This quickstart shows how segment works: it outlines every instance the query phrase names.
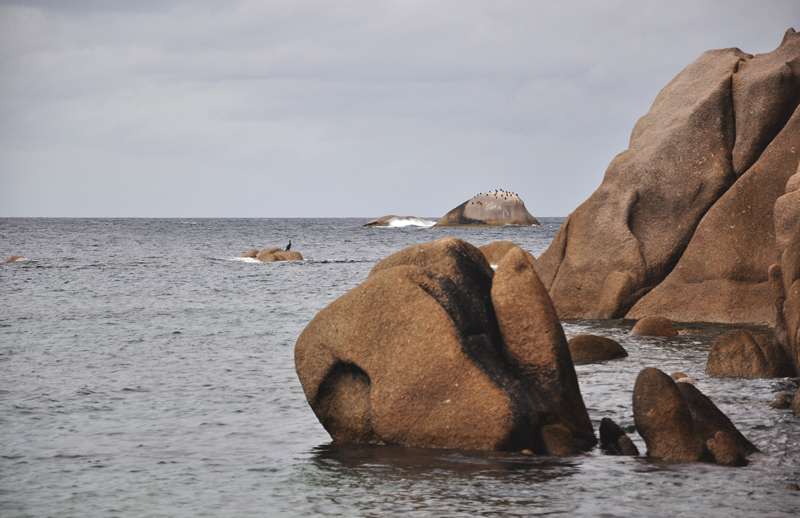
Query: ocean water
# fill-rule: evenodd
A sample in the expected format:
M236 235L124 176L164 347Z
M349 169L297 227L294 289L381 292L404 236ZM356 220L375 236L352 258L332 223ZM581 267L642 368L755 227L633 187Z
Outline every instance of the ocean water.
M706 334L666 339L630 337L631 321L570 321L563 324L568 336L588 332L607 335L621 342L631 355L623 360L577 367L581 391L596 429L602 417L610 417L626 428L642 453L646 447L633 429L631 393L636 375L646 366L686 373L761 451L745 469L697 463L669 464L650 459L608 456L597 450L572 458L535 457L512 453L489 453L333 444L307 404L294 370L293 347L298 335L320 309L364 280L375 262L411 244L455 235L479 246L500 239L512 240L538 257L546 249L563 219L543 218L543 227L478 229L360 228L361 219L0 219L0 258L22 254L29 260L0 265L0 517L405 516L798 516L800 495L786 487L800 481L800 417L767 406L779 394L796 390L796 380L708 379L703 370L712 341L730 326L700 325ZM233 258L243 251L284 245L290 240L306 261L266 263Z

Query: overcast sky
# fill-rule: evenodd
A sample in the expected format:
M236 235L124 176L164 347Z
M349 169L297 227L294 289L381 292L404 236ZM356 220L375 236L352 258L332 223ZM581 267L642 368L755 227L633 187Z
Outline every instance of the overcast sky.
M374 217L391 214L437 217L479 192L501 188L518 193L534 216L565 216L596 190L612 157L626 149L633 125L648 109L660 89L705 50L735 46L755 55L775 49L789 26L800 30L800 4L797 0L585 1L246 1L0 0L0 216L177 217Z

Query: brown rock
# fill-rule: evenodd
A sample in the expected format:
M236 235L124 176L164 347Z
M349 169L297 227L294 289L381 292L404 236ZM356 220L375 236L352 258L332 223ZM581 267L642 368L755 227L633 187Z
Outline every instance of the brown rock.
M601 447L608 453L614 455L636 456L640 455L638 449L619 425L609 418L603 418L600 425L600 437Z
M646 368L638 374L633 393L633 403L634 419L637 430L647 446L647 455L677 461L697 461L706 460L708 456L704 443L694 426L691 413L676 383L667 375L655 368Z
M747 466L747 461L737 447L732 437L724 431L718 431L713 438L706 440L706 446L717 464L732 466Z
M483 253L490 265L494 266L498 265L507 252L512 249L521 247L510 241L496 241L480 247L479 250ZM532 264L535 264L535 259L533 255L526 251L525 250L526 255Z
M521 253L510 253L499 266L495 276L482 253L468 243L452 238L411 246L381 261L373 269L366 281L324 308L300 335L295 348L295 366L306 396L321 423L336 441L396 444L409 446L519 451L525 449L544 454L551 429L544 426L561 425L577 446L586 447L594 438L569 357L563 333L544 289L526 276L534 270ZM509 322L508 318L519 318L521 322ZM494 287L498 297L493 307Z
M251 251L240 254L235 257L246 258L256 258L256 257L259 252L258 250L251 250Z
M767 336L756 334L746 329L738 329L726 333L716 340L710 352L706 366L706 373L712 377L774 378L794 376L794 370L789 359L779 344Z
M12 256L4 260L3 262L15 262L25 258L23 256L15 255Z
M797 392L794 396L791 407L794 416L800 416L800 390L799 388Z
M685 373L677 371L676 372L670 373L670 377L674 380L677 380L682 378L686 378L688 377Z
M578 364L594 363L626 357L629 355L622 346L617 342L609 338L595 335L586 334L572 337L568 342L569 349L573 363Z
M581 450L576 445L572 435L568 429L564 426L559 424L546 425L541 428L541 436L544 450L547 455L560 456L577 455Z
M277 259L282 261L291 260L303 260L303 256L299 252L293 251L279 251L274 253L274 255Z
M273 262L279 260L275 255L276 252L284 251L280 248L267 248L257 253L256 258L257 259L262 262Z
M692 329L686 328L688 329L683 329L678 331L679 336L680 335L692 335L705 334L704 331L696 329Z
M768 405L775 409L791 409L794 397L794 394L790 393L780 395Z
M514 225L527 226L539 226L540 224L527 210L522 200L516 194L499 190L478 195L463 203L450 211L436 223L434 227L469 227Z
M678 336L677 331L671 321L663 316L654 315L644 317L637 322L629 334L634 335L659 336L667 337Z
M717 432L722 431L733 439L742 454L749 455L758 451L756 447L742 435L725 414L716 407L713 402L693 385L686 383L677 383L680 392L689 408L695 428L703 441L714 438Z

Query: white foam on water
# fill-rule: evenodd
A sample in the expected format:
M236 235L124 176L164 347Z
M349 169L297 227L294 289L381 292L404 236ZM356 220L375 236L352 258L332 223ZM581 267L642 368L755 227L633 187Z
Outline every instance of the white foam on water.
M225 258L228 260L243 262L252 263L258 263L262 262L255 258L241 257L233 257L231 258Z
M412 217L410 218L394 218L390 220L388 227L403 227L412 226L425 227L425 228L433 226L436 222L416 217Z

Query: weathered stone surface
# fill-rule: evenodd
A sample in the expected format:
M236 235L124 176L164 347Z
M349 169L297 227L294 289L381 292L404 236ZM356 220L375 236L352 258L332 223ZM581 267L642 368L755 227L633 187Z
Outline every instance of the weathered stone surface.
M546 452L557 449L544 438L559 424L583 450L596 442L580 393L561 327L544 289L521 250L508 253L494 274L480 250L463 241L452 238L411 246L376 264L366 281L324 308L300 335L295 348L296 369L307 398L318 419L336 441L380 443L427 447Z
M756 334L746 329L737 329L726 333L715 341L709 354L706 366L706 373L712 377L774 378L794 376L795 372L790 360L778 342L764 335Z
M721 431L717 431L714 436L706 441L706 447L713 457L715 462L719 464L738 467L747 465L748 463L744 457L731 436L725 432Z
M235 257L246 258L256 258L256 257L259 252L259 250L252 250L238 255Z
M790 28L778 50L753 57L736 49L705 52L661 91L649 113L639 121L633 131L630 148L612 160L601 187L567 219L548 250L538 259L536 267L562 318L638 318L650 314L660 314L678 321L768 322L774 319L767 268L775 262L776 233L772 224L773 207L798 164L797 143L800 139L800 35Z
M632 335L660 336L669 337L678 336L678 333L671 321L663 316L657 315L652 315L648 316L645 316L636 323L630 333Z
M299 252L293 251L287 251L280 248L268 248L256 253L255 258L262 262L271 262L291 260L303 260L303 256ZM239 256L244 257L245 255Z
M732 438L743 455L749 455L758 451L756 447L742 435L725 414L716 407L713 402L693 385L686 383L677 383L678 388L689 408L696 431L704 441L714 438L716 433L721 431Z
M545 425L541 429L541 436L545 454L549 455L558 456L577 455L580 451L571 433L565 426L558 424Z
M303 260L303 256L300 252L292 251L279 251L274 254L278 259L282 261L289 260Z
M266 262L273 262L279 260L273 256L275 253L283 250L280 248L267 248L257 253L256 257L259 261Z
M792 411L795 416L800 416L800 390L799 388L797 392L794 396L791 407Z
M15 262L25 258L23 256L15 255L12 256L4 260L3 262Z
M601 362L626 357L628 354L625 350L618 342L606 337L588 334L573 336L568 342L569 350L574 364L581 364Z
M496 241L480 247L478 249L483 253L490 265L494 266L498 265L504 256L512 249L521 247L510 241ZM523 249L527 257L532 264L535 264L535 259L533 255Z
M794 397L794 394L790 393L780 395L768 405L775 409L791 409Z
M633 393L633 405L634 419L637 430L647 446L647 455L677 461L699 461L708 459L705 443L695 428L690 410L677 385L671 378L656 368L646 368L638 374ZM691 386L686 383L680 386Z
M468 227L513 225L528 226L539 226L540 224L527 210L518 194L497 190L475 196L450 211L436 223L434 227Z
M640 455L638 449L619 425L609 418L603 418L601 422L599 431L601 447L608 453L614 455L636 456Z

